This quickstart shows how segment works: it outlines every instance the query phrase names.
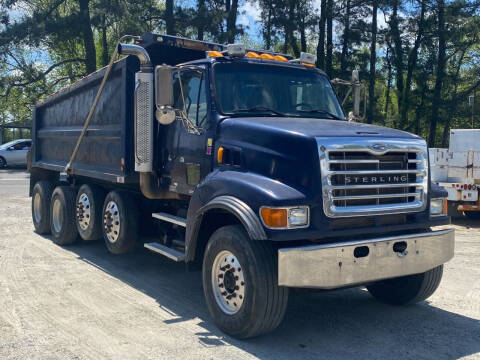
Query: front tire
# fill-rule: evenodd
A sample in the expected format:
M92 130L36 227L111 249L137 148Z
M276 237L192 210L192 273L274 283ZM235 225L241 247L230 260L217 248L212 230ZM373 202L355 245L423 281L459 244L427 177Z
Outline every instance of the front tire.
M235 225L222 227L213 233L207 245L203 262L203 287L207 305L210 313L215 323L222 331L236 338L250 338L273 330L279 325L283 318L286 310L288 299L288 288L278 286L276 254L270 243L263 241L251 241L242 226Z
M50 204L54 187L53 183L46 181L38 181L34 186L32 193L32 205L31 203L32 219L35 230L38 234L50 234Z
M7 166L7 164L6 160L2 157L0 155L0 169L1 169Z
M101 188L94 185L83 184L79 189L76 199L76 224L78 232L82 239L86 241L97 240L102 238L102 217L103 205L105 197L105 192Z
M134 198L127 192L110 191L105 198L102 215L102 230L105 243L109 251L114 254L121 254L131 252L136 249L138 242L138 235L139 231L138 226L140 220L138 207Z
M382 302L394 305L404 305L416 303L424 300L431 296L438 287L441 281L443 273L443 264L437 267L424 273L412 275L380 281L369 286L367 288L371 295Z
M72 244L78 240L78 232L76 227L75 204L76 193L75 189L69 186L57 186L53 192L51 200L51 231L54 243L64 246Z

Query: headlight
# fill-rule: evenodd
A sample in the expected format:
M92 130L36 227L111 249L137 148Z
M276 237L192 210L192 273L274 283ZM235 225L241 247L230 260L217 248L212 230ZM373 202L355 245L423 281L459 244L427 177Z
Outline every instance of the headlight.
M268 228L281 229L300 228L309 226L309 207L305 206L300 206L298 207L275 208L263 207L260 209L260 213L263 224Z
M430 204L430 215L440 215L444 214L445 206L445 199L443 198L437 198L435 199L431 199Z

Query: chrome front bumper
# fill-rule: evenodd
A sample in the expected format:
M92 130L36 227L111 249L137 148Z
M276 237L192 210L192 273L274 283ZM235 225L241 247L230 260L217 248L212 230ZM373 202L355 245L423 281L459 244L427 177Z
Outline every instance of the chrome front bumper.
M446 229L432 232L371 239L357 241L278 249L278 282L280 286L329 289L358 284L362 284L378 280L426 272L450 260L454 254L454 229Z

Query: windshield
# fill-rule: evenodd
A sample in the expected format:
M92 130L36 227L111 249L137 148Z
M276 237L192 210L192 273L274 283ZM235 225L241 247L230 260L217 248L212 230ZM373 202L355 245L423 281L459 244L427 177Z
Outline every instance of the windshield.
M3 150L8 148L14 145L19 141L17 140L13 140L15 141L11 141L2 145L0 145L0 150Z
M345 119L342 110L335 94L326 76L316 72L282 66L277 66L246 63L218 63L214 66L216 95L222 113L227 114L257 115L262 114L276 116L314 117L326 119Z

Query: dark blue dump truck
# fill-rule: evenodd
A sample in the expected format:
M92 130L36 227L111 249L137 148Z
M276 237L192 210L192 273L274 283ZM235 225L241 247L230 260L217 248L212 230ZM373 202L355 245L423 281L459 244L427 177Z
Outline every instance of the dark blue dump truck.
M431 227L450 223L444 209L446 193L430 183L428 148L423 138L404 132L347 120L328 76L314 66L315 56L303 53L299 59L266 51L252 51L239 44L222 45L147 33L130 44L119 44L118 53L128 56L114 63L108 78L106 67L37 103L34 114L30 189L33 223L38 234L51 233L55 244L66 245L76 242L103 239L109 251L118 255L143 247L202 272L206 304L215 323L223 332L239 338L248 338L274 330L283 319L291 288L333 289L364 285L375 298L387 303L401 305L422 301L434 293L440 282L444 265L454 254L454 232L450 229L435 230ZM85 122L97 97L96 107L87 126Z

